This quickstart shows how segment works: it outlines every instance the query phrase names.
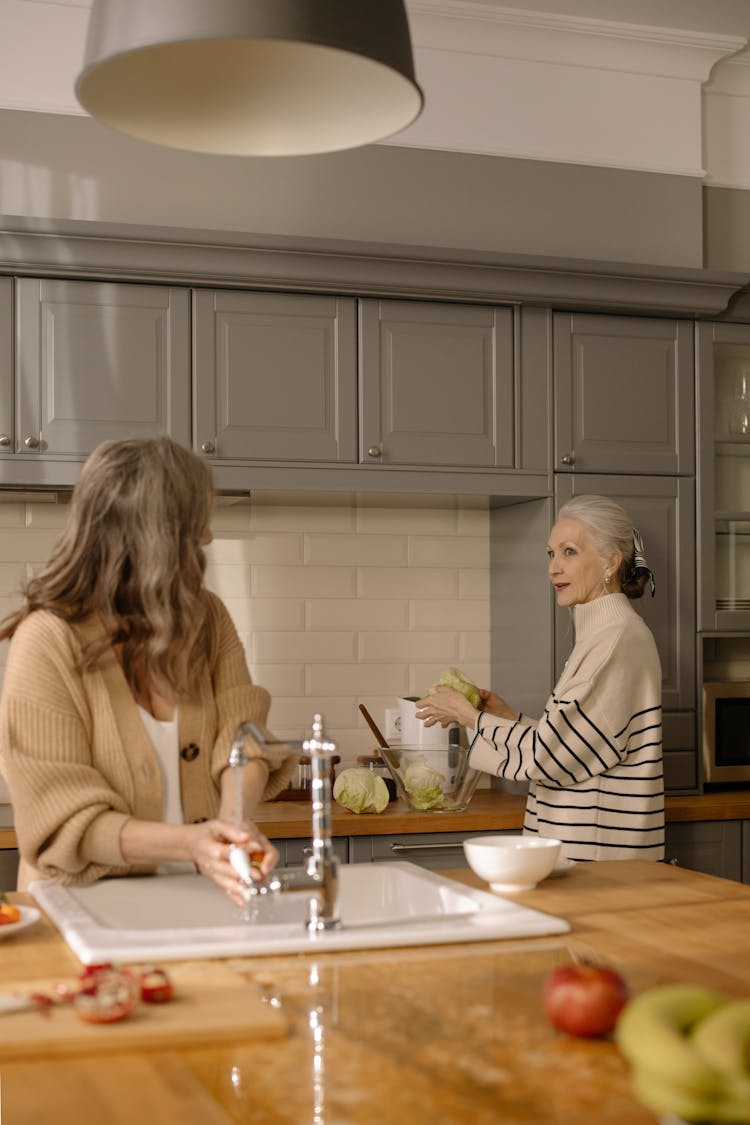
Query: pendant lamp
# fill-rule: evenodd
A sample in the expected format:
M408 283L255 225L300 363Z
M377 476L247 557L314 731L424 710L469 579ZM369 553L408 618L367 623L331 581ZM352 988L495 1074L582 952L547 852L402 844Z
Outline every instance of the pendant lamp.
M83 68L76 82L76 95L84 109L103 123L132 136L174 148L205 153L262 156L304 155L350 148L384 139L412 123L421 111L424 96L416 82L407 16L402 0L93 0Z

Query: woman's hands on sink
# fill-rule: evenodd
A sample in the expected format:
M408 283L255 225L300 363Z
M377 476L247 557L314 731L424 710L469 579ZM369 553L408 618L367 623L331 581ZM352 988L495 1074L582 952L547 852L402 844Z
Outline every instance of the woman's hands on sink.
M211 820L191 827L190 851L191 858L199 872L209 878L240 907L246 903L246 880L241 873L246 870L254 881L261 882L269 875L278 861L279 855L276 849L251 821L245 821L239 826L220 820ZM247 865L240 866L237 856L232 863L232 851L243 853L248 859Z

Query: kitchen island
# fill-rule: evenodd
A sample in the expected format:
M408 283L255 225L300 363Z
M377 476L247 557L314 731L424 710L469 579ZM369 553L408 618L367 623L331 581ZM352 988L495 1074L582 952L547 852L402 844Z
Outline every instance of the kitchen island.
M171 1050L168 1040L155 1049L56 1058L0 1059L3 1119L14 1125L71 1124L89 1120L145 1125L168 1120L185 1125L475 1125L654 1125L656 1118L632 1099L625 1063L611 1042L572 1040L552 1030L542 1015L539 990L547 973L573 955L602 958L623 972L634 991L665 980L704 983L738 996L750 995L750 964L746 956L750 917L750 887L660 864L630 861L584 864L513 898L518 902L567 919L573 930L562 937L356 952L234 959L227 966L254 985L287 1019L287 1035L267 1042L254 1038L215 1046L207 1042ZM2 943L0 969L3 989L16 981L72 975L79 964L50 923L46 919ZM449 872L458 881L487 889L470 871ZM201 1011L185 1007L184 1018L201 1028ZM0 1044L12 1036L12 1016L6 1016Z

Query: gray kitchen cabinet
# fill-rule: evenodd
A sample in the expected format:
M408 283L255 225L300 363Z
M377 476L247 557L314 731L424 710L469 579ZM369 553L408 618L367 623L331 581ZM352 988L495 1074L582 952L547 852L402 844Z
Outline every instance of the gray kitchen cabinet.
M189 327L189 293L185 289L135 284L23 278L17 281L16 305L15 428L12 451L20 458L68 457L80 460L103 440L168 434L186 444L190 438Z
M198 290L193 293L193 339L194 447L216 461L357 463L357 405L356 300L326 296L214 290Z
M309 838L296 838L278 839L273 841L274 845L279 851L280 857L279 866L304 866L312 852L311 842ZM339 836L333 838L333 846L334 852L340 862L345 863L349 862L350 841L349 837Z
M408 301L361 300L360 309L360 461L367 464L447 467L514 468L513 317L511 309Z
M0 455L12 452L15 444L15 432L13 414L13 281L3 277L0 281Z
M647 586L643 598L632 603L653 631L661 659L663 679L663 739L665 754L665 782L670 790L694 790L698 784L696 712L695 591L694 555L695 545L694 482L691 478L669 477L614 476L575 473L555 475L557 509L572 496L592 493L610 496L628 511L642 534L649 563L655 573L656 595L652 599ZM556 668L559 675L573 643L572 623L568 610L556 608Z
M693 330L688 321L620 316L556 313L554 317L555 471L562 472L693 474L695 464Z
M700 579L700 628L707 631L750 631L750 324L697 324L699 428L698 564Z
M675 822L666 824L666 842L665 857L667 862L674 862L680 866L711 875L738 881L742 879L742 821L719 820L698 822Z
M365 862L407 861L428 869L441 870L467 867L463 846L463 839L483 834L475 831L463 833L454 831L400 835L359 836L350 838L350 863ZM511 832L498 832L494 835L507 835Z

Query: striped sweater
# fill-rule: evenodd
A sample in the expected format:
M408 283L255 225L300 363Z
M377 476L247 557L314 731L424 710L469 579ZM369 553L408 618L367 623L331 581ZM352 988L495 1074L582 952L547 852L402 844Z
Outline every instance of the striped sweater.
M658 860L664 857L664 804L661 711L661 667L653 635L623 593L615 593L574 608L576 644L541 718L537 722L522 714L513 722L480 711L471 748L470 765L506 779L530 781L523 831L561 839L566 857L585 860L641 858Z

